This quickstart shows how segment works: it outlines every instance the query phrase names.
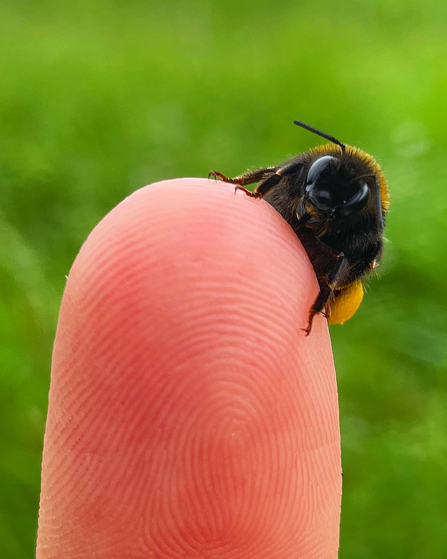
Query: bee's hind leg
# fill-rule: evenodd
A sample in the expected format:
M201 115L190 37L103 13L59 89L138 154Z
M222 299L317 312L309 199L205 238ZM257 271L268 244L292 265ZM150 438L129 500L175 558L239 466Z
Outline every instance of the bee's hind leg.
M309 312L307 328L302 329L306 332L306 336L310 335L313 319L315 315L321 313L328 318L330 315L330 301L334 294L334 291L345 281L350 269L350 265L347 259L343 253L339 253L337 256L337 260L335 265L328 276L319 278L320 291Z

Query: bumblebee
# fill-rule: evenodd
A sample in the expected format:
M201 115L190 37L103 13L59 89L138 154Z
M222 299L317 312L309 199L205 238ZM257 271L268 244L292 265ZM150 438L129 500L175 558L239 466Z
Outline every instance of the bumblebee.
M296 119L295 124L331 142L299 154L279 165L246 172L231 179L216 171L212 171L209 176L236 185L236 189L244 190L248 196L263 198L273 206L291 226L304 246L318 279L320 291L309 312L307 325L303 330L309 335L315 314L321 313L333 324L342 324L356 312L363 298L362 280L379 264L383 251L383 233L389 205L389 190L384 174L374 158L358 148L344 144L335 138ZM243 187L258 182L253 193Z

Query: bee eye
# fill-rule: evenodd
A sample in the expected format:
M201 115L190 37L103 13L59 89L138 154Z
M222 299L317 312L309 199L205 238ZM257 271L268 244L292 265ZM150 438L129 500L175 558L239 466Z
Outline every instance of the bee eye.
M322 172L324 170L333 162L339 162L336 158L332 156L323 156L316 160L311 166L308 173L307 178L307 185L310 185L314 183Z
M349 215L353 213L361 210L366 204L368 202L370 190L365 181L364 183L360 184L357 191L345 202L344 202L340 212L343 215Z

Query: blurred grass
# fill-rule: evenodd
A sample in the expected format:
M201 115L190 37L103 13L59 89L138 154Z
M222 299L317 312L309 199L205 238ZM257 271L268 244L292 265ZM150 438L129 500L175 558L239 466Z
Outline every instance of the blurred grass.
M2 0L0 4L0 286L0 347L0 558L22 559L34 556L39 490L40 465L52 344L65 278L79 248L93 226L128 193L152 181L181 176L205 176L214 167L232 176L250 167L270 165L319 142L313 136L291 125L296 117L378 156L389 179L392 201L387 230L388 243L380 281L373 280L361 309L348 324L331 329L339 382L344 478L340 559L392 558L434 559L447 557L447 436L447 305L444 286L447 259L445 161L447 149L447 34L447 4L441 0L320 1L187 1L82 0L69 4L48 0Z

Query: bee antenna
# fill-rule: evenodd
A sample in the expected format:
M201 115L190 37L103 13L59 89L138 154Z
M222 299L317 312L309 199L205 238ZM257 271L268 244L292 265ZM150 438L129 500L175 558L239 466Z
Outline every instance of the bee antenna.
M345 151L345 144L341 143L339 140L334 137L327 134L315 128L300 121L296 120L295 119L294 124L303 128L317 135L326 139L335 144L340 146L343 152Z

